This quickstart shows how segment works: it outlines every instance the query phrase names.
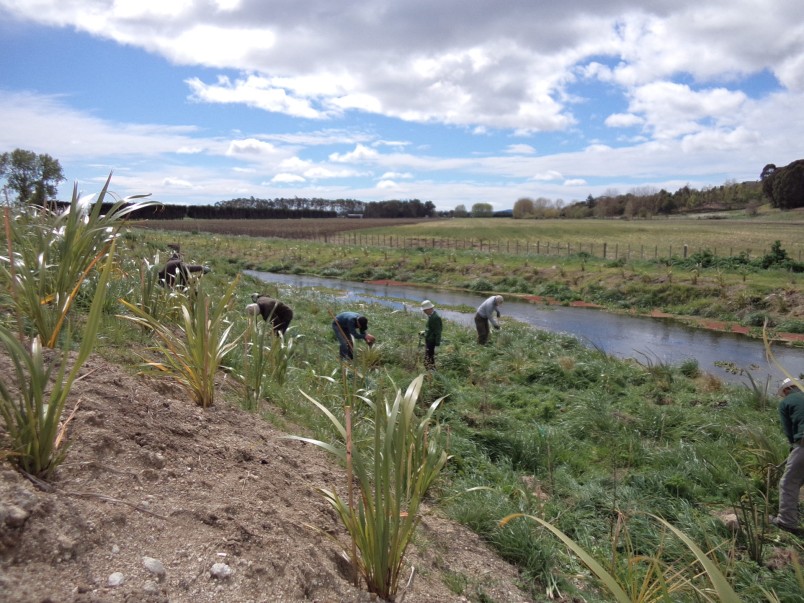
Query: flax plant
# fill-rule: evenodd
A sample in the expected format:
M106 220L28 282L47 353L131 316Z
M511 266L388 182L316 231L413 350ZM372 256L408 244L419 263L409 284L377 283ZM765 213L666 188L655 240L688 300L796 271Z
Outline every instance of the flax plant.
M696 558L694 564L680 568L661 562L662 547L652 556L636 555L625 532L625 559L617 552L622 529L615 530L612 539L612 549L615 553L609 570L580 545L549 522L536 516L520 513L514 513L503 518L498 524L502 527L516 518L524 517L536 522L561 540L595 575L617 603L649 603L681 601L685 592L703 600L725 603L741 603L741 600L728 582L723 569L685 534L660 517L649 515L682 541ZM704 588L695 584L700 575L707 575L712 586ZM698 564L704 570L699 573Z
M120 301L134 316L125 315L121 317L151 330L156 337L157 343L152 349L161 355L165 361L148 361L147 365L169 374L190 394L194 402L203 408L212 406L215 396L215 376L226 355L236 347L238 339L230 340L233 323L227 323L225 314L236 288L238 279L235 279L223 295L214 303L199 284L193 284L186 295L179 296L181 302L178 309L180 318L177 325L164 324L134 304L124 300Z
M11 446L11 457L21 470L38 478L47 479L65 458L67 451L66 429L70 419L62 420L67 398L80 370L94 347L101 320L116 243L112 242L90 309L83 326L83 336L77 353L70 368L69 336L65 341L60 355L55 355L52 361L46 360L40 338L34 337L29 345L20 342L7 327L0 326L0 342L6 349L14 366L13 379L17 382L14 390L6 379L0 380L0 411Z
M243 351L241 380L245 388L245 406L249 411L258 408L260 402L265 396L268 381L281 386L285 383L291 360L296 352L296 342L301 336L288 335L281 333L275 334L269 322L263 321L258 317L250 317L243 338Z
M2 280L7 281L17 313L28 320L29 326L45 347L57 348L59 335L67 322L70 311L83 284L97 264L103 261L129 214L138 209L156 204L150 201L132 202L147 195L138 195L120 199L102 211L111 178L111 173L100 193L80 197L76 183L68 209L60 212L37 206L24 207L13 219L6 214L6 231L8 235L8 256L0 258ZM17 325L22 332L24 325Z
M365 580L368 590L387 600L393 600L399 588L404 555L420 519L420 506L427 491L446 463L447 455L440 426L434 423L433 415L443 398L436 400L419 419L415 412L424 377L420 374L409 386L404 394L398 389L394 401L369 402L373 415L366 437L351 439L351 433L328 408L309 396L303 394L326 415L339 434L342 443L332 444L318 440L295 436L290 438L314 444L333 454L352 468L359 484L360 494L356 505L350 496L345 500L334 490L318 489L335 509L348 532L351 540L351 552L347 553L358 573Z
M158 320L164 320L170 307L170 299L173 295L173 289L166 287L160 282L159 271L162 265L158 252L152 262L145 258L138 262L135 272L137 281L132 291L133 297L140 310Z

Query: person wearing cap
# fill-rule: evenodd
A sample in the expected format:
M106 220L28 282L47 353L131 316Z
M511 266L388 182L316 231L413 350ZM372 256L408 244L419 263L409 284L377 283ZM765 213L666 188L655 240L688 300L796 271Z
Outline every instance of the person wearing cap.
M277 335L284 334L292 321L293 315L292 309L284 303L265 295L254 293L251 298L253 303L246 306L246 313L254 316L260 314L265 321L270 321L274 332Z
M478 335L478 343L484 345L488 342L489 336L489 322L495 330L499 330L500 326L495 317L500 318L500 312L499 307L503 302L503 297L499 295L488 297L477 309L476 314L474 319Z
M356 312L345 311L338 314L332 322L332 327L339 344L340 359L349 360L353 359L353 355L354 339L363 339L369 346L373 345L375 340L374 336L367 332L368 324L367 318Z
M435 370L435 348L440 345L441 341L443 326L441 318L435 309L433 303L429 300L424 300L421 304L421 309L428 317L425 330L420 334L424 336L425 348L424 364L426 369L431 370Z
M771 523L784 530L801 537L804 536L804 531L799 526L799 496L801 487L804 486L804 392L796 381L786 377L779 388L778 393L782 398L779 407L779 413L782 429L790 445L790 452L787 458L784 471L779 483L779 511L777 516L771 518Z

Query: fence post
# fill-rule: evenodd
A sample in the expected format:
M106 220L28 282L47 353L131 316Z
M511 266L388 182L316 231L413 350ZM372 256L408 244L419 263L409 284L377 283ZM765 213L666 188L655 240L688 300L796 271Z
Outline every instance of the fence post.
M615 246L615 258L614 256L615 261L619 259L618 248L619 243L616 243Z
M603 245L603 251L602 258L605 260L607 256L607 242L604 242Z
M688 253L688 246L686 243L683 247L683 259L687 259Z

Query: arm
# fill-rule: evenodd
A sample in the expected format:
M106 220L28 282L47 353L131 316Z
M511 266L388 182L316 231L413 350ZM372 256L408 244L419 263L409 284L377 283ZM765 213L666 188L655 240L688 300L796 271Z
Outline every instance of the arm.
M779 413L782 429L789 443L793 445L794 439L794 435L793 424L791 414L791 409L783 400L779 407Z

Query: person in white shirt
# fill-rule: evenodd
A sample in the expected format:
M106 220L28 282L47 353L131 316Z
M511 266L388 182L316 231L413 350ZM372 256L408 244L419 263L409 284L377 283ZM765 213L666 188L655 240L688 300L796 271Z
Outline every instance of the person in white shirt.
M499 294L486 299L478 308L474 319L478 335L478 343L483 346L488 342L489 336L489 324L491 324L495 330L499 330L500 326L495 317L500 318L500 312L499 307L503 302L503 297Z

